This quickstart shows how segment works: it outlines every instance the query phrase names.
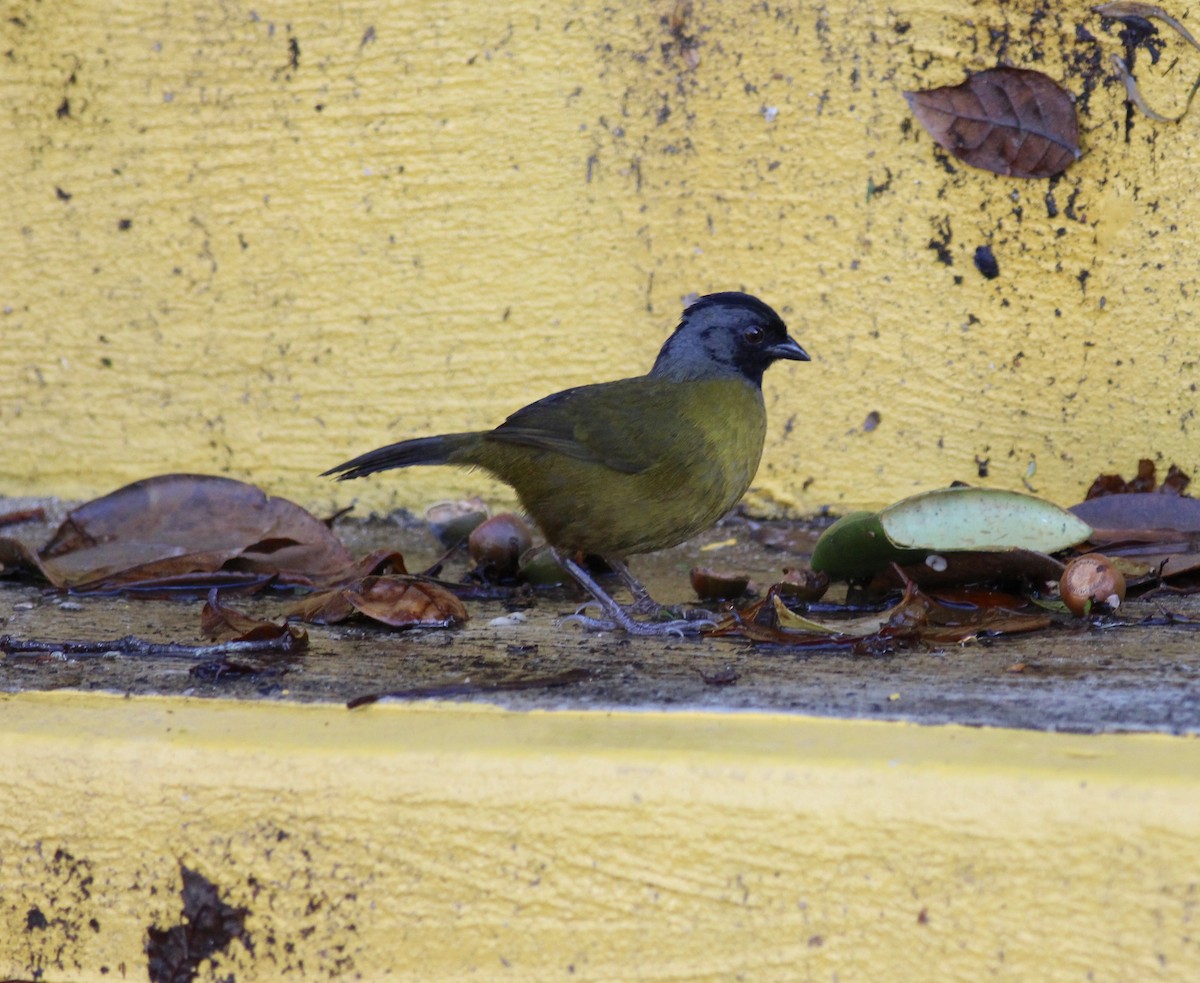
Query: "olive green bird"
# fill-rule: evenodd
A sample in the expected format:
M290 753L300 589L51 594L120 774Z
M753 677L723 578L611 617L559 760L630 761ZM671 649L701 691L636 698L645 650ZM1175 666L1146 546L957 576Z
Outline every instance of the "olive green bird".
M575 618L590 628L654 634L697 630L696 621L644 622L630 615L660 610L622 562L624 556L669 548L712 526L742 498L755 476L766 437L766 412L761 388L764 370L777 360L810 360L773 309L757 298L737 291L706 295L689 306L647 375L573 388L548 396L519 410L493 430L414 438L373 450L324 472L345 481L393 468L446 464L482 468L514 488L522 505L540 529L561 565L593 595L606 618ZM630 609L619 605L574 559L577 553L600 554L623 576L636 601Z

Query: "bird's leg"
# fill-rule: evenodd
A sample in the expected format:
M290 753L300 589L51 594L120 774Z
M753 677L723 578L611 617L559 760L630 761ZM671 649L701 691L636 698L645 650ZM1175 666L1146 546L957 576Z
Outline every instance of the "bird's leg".
M648 590L632 572L623 560L605 557L605 561L618 575L633 597L633 604L627 609L632 613L650 618L661 618L665 615L686 620L714 620L711 612L699 609L684 609L672 608L658 603L650 594Z
M636 621L626 608L615 601L583 567L573 559L553 548L551 553L562 567L591 595L606 617L600 620L577 614L567 619L578 623L589 630L611 630L620 629L634 635L675 635L696 634L704 627L714 623L702 619L655 622ZM649 593L638 583L641 596L649 600ZM612 564L618 570L623 569L624 564ZM635 592L635 609L639 594ZM625 569L624 576L633 577Z
M634 613L652 618L659 617L665 608L654 600L647 589L633 574L626 563L622 560L605 557L606 561L623 582L633 597L633 603L628 609Z

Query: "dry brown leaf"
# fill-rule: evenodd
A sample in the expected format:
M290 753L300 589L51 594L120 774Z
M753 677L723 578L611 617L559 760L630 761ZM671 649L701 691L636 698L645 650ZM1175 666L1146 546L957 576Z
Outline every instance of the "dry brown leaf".
M1109 495L1153 492L1156 488L1156 467L1152 459L1143 458L1139 460L1137 476L1127 482L1120 474L1102 474L1097 476L1085 495L1085 501Z
M962 84L903 93L916 118L939 144L966 164L1011 177L1040 178L1055 176L1080 157L1078 120L1072 95L1047 76L1032 70L1003 67L972 74Z
M1072 507L1070 511L1092 527L1091 543L1180 541L1200 534L1200 500L1176 495L1151 492L1108 495L1088 500Z
M346 598L344 589L336 588L307 595L287 608L284 614L289 618L297 618L306 622L320 624L335 624L343 621L354 613L354 607Z
M876 627L871 631L861 622L830 621L827 626L794 615L784 607L773 587L764 599L739 612L728 615L713 630L704 633L709 636L740 636L754 641L778 643L807 648L850 648L860 654L885 654L899 646L917 643L956 644L984 635L1012 634L1044 629L1051 625L1052 619L1048 614L1015 611L991 597L975 598L986 603L963 602L952 606L923 593L910 581L906 581L905 594L899 602L880 617L869 619Z
M245 614L223 603L214 588L210 593L201 613L201 631L205 636L221 642L263 642L290 635L293 646L303 646L307 641L307 634L303 629L260 619Z
M783 578L773 585L775 591L783 598L798 601L815 601L824 596L830 586L830 578L823 572L816 572L806 568L783 568Z
M362 580L359 590L347 589L347 597L358 611L374 620L396 627L417 625L445 627L467 621L467 611L461 600L441 586L417 579L396 577L369 577Z
M20 571L39 574L48 581L50 580L37 553L26 544L19 540L5 537L0 539L0 575L8 575Z
M408 575L403 555L395 550L381 548L363 556L349 567L336 573L333 578L316 586L329 587L348 584L372 575Z
M1158 491L1163 494L1184 495L1191 479L1174 463L1170 464L1167 475L1160 486L1157 481L1156 466L1152 459L1144 458L1139 460L1137 476L1127 481L1119 474L1099 474L1085 494L1085 501L1109 495L1127 494Z
M1159 569L1159 574L1164 580L1186 574L1194 574L1200 571L1200 554L1191 553L1189 554L1175 554L1164 558Z
M462 601L444 587L416 577L406 576L367 576L351 584L304 598L288 610L288 616L311 622L329 624L343 621L357 611L372 619L394 627L446 627L464 622L469 617Z
M348 551L322 522L292 502L270 496L254 486L223 477L179 474L159 476L136 482L73 510L40 553L41 567L53 585L81 590L118 589L153 582L185 583L190 575L210 575L218 569L244 576L277 577L281 583L308 584L342 572L354 562ZM208 585L212 577L198 579Z
M264 625L270 623L254 618L224 604L220 600L217 590L212 590L201 612L201 633L207 637L224 641L239 637Z
M1039 582L1056 581L1061 577L1064 566L1062 562L1046 554L1031 550L1011 549L994 551L949 551L931 555L921 562L900 567L894 566L882 571L869 584L870 593L881 593L900 587L910 580L923 589L974 584L1001 584L1022 581Z

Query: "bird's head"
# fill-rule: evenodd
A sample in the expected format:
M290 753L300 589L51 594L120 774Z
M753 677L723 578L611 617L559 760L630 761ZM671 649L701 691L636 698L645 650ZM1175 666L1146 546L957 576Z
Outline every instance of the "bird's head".
M766 368L776 360L785 359L807 361L809 357L802 347L788 335L786 325L774 310L756 297L740 292L722 292L703 296L684 310L680 324L662 348L650 373L651 377L680 381L740 375L760 386Z

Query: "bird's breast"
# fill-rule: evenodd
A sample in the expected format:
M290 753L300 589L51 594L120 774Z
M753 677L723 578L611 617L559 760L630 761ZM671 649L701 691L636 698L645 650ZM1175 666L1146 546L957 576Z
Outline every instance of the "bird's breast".
M696 496L710 501L720 516L739 501L748 489L758 469L766 435L766 415L761 389L740 378L693 382L693 395L682 403L679 411L681 443L689 448L686 468Z

